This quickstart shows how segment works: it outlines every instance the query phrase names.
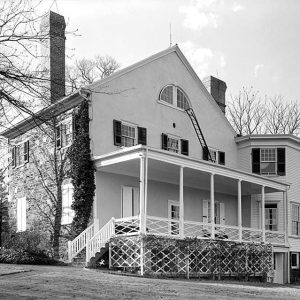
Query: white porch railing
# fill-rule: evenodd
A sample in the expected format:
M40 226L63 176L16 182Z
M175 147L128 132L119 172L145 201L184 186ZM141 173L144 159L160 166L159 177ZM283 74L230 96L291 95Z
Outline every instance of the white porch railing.
M146 234L160 235L165 236L180 237L179 232L179 227L180 225L179 220L164 218L153 216L147 216L146 223ZM184 237L211 238L211 224L207 223L192 221L184 221L184 226L183 233ZM239 236L239 226L233 226L223 225L215 224L215 238L233 241L240 241ZM263 241L262 230L260 229L250 228L246 227L242 227L242 242L255 242L259 243ZM284 232L274 231L266 231L265 236L265 240L267 243L278 244L285 244L285 236Z
M115 233L115 225L114 218L112 218L109 222L104 225L88 242L87 240L86 255L86 262L89 262L91 258L92 257L103 248L108 241Z
M73 258L77 256L76 255L86 247L87 241L91 239L94 234L94 224L92 224L87 228L72 241L69 241L68 244L68 259L69 263L71 263Z
M113 218L100 229L87 243L86 258L86 262L89 262L90 260L96 253L101 251L101 248L105 247L106 243L110 240L110 238L116 235L120 236L121 235L135 235L139 233L139 216L130 217L118 219Z
M234 241L239 241L239 228L238 226L234 226L220 225L216 224L215 227L215 237L221 239L229 240Z
M262 242L262 231L261 229L257 229L253 228L243 227L242 230L242 239L243 241L252 242Z
M265 238L266 242L274 244L284 244L285 242L285 234L284 232L276 231L272 231L266 230L265 234Z

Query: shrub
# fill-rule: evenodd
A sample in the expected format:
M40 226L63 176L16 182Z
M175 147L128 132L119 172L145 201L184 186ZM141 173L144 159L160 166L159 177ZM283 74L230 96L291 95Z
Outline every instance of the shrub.
M25 231L9 235L11 236L6 240L3 247L0 251L0 263L5 263L28 264L63 264L49 256L49 251L47 247L48 242L44 234L36 231Z

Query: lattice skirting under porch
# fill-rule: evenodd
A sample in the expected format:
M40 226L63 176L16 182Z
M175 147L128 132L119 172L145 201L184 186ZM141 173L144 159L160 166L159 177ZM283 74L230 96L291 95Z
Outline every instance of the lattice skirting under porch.
M268 272L272 270L272 246L268 244L240 243L220 240L183 239L174 239L166 237L162 237L147 235L145 236L116 237L111 240L111 266L122 268L125 270L141 272L141 269L144 274L156 274L176 276L184 275L192 277L197 276L266 276Z

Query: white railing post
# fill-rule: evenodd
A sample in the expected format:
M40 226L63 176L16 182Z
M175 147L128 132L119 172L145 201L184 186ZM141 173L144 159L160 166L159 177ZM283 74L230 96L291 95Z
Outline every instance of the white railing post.
M70 241L68 241L68 262L71 263L72 263L72 242Z
M261 216L262 232L262 241L265 242L265 186L262 186L261 189Z
M239 242L242 242L242 201L241 196L242 192L241 185L242 181L240 180L238 180L238 222L239 238Z
M211 238L214 239L215 237L215 209L214 192L214 175L212 172L210 175L210 199L211 223Z
M116 235L115 234L115 218L113 217L111 218L112 226L112 236Z
M91 240L89 240L88 242L87 240L86 249L86 264L88 264L90 257L90 246Z
M145 234L145 189L144 191L145 185L145 157L142 155L140 158L140 199L140 232L141 234Z
M179 230L180 238L184 238L184 203L183 186L183 168L181 165L180 169L180 173L179 188Z

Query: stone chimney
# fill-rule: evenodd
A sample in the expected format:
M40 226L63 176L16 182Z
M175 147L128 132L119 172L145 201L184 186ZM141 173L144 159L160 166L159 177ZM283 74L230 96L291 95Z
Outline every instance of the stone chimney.
M217 78L212 76L207 76L209 77L205 77L202 81L204 85L208 91L212 96L217 103L224 114L225 114L225 107L226 109L225 100L225 94L227 87L225 82Z
M48 91L47 95L52 103L65 96L65 31L66 25L64 17L54 12L51 11L43 18L41 26L41 32L48 37L42 42L42 48L43 64L42 66L44 73L45 71L49 80Z

